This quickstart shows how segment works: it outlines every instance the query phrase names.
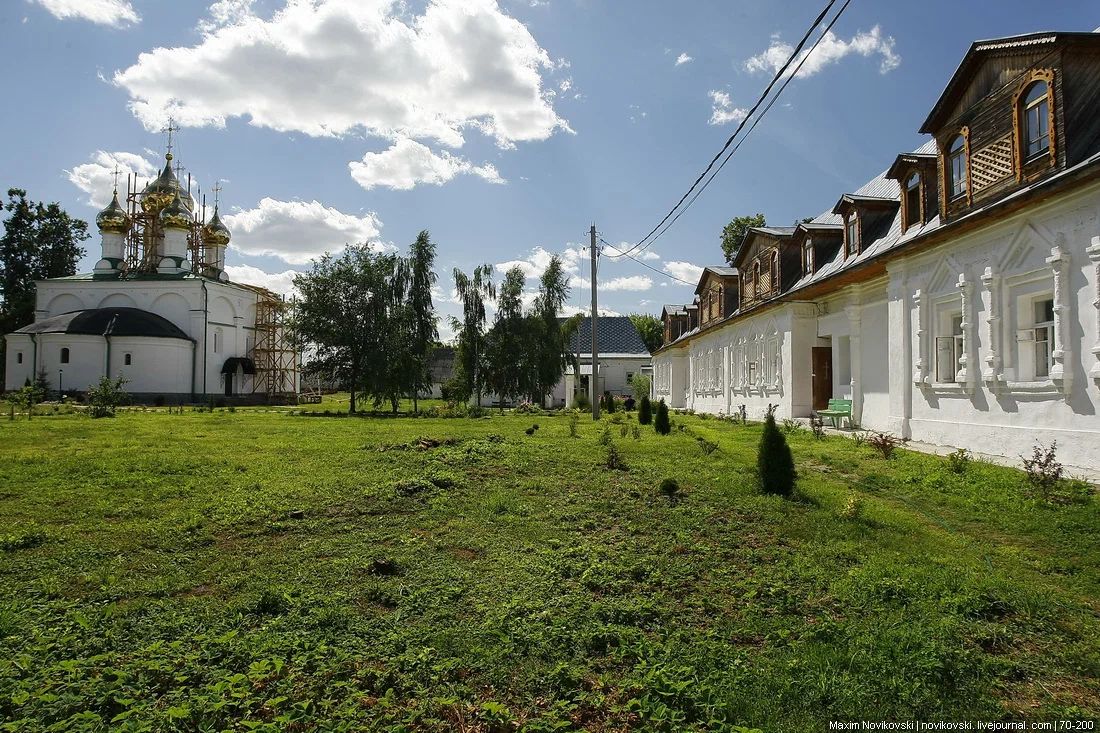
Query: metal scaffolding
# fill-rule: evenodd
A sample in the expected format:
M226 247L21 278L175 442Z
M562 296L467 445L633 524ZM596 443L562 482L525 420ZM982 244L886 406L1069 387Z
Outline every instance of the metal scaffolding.
M298 390L298 355L292 344L288 319L290 306L281 298L268 290L253 287L258 296L255 329L255 344L252 357L255 365L255 374L253 378L253 394L264 394L267 400L274 401L293 398Z
M164 237L164 231L158 217L159 210L145 211L142 206L142 188L137 180L127 176L126 208L130 224L125 236L124 259L120 269L123 274L156 273L160 261L159 250ZM205 224L205 202L188 231L188 259L192 264L192 272L206 275L215 262L207 262L208 255L217 256L202 244L202 230Z

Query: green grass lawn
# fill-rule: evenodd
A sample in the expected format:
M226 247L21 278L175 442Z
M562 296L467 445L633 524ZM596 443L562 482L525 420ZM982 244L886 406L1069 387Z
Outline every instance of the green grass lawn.
M612 435L629 471L608 470L596 426L585 417L571 439L567 416L495 416L488 419L330 418L237 410L211 413L128 413L97 422L75 414L0 423L0 731L463 730L467 731L824 729L830 719L1068 719L1100 716L1100 513L1092 497L1059 506L1030 499L1021 473L976 462L963 476L949 471L944 459L901 450L888 462L848 439L792 434L801 497L795 501L759 495L751 476L760 429L685 416L674 419L720 445L709 457L688 433ZM672 503L656 489L665 476L679 480L683 498ZM845 512L853 497L863 502L859 512Z

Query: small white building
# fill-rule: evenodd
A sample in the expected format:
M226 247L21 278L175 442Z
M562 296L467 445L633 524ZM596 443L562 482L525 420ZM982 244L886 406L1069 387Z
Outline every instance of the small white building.
M666 333L679 333L654 355L654 395L672 406L728 415L742 408L757 418L773 403L779 417L805 417L836 399L851 400L852 424L906 438L1010 457L1029 454L1036 441L1058 444L1058 458L1067 465L1100 468L1100 125L1100 33L1039 33L973 44L920 130L933 138L915 152L898 155L887 170L810 222L795 227L751 229L736 257L739 291L736 307L692 323L686 310L665 308Z
M626 396L631 394L630 382L635 373L652 374L652 358L641 337L630 318L626 316L599 316L597 330L599 357L597 393L601 395L608 392L616 396ZM580 367L579 379L572 366L568 365L565 377L554 389L547 404L552 407L572 407L577 390L588 394L592 371L592 325L591 318L585 318L570 340L570 352L576 357Z
M101 234L101 258L92 272L37 282L35 322L6 335L5 385L14 390L43 370L51 387L82 392L105 376L124 375L129 381L125 388L137 399L176 402L204 399L211 395L248 399L280 399L297 392L297 354L286 340L281 318L283 304L278 296L263 289L229 282L224 269L225 250L231 237L215 206L209 222L196 217L194 198L179 185L169 154L162 174L142 189L129 190L125 209L116 196L95 220Z

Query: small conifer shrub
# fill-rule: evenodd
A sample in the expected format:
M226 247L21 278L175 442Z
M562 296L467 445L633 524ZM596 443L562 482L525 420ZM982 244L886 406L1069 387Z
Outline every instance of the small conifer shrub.
M640 402L638 417L639 424L644 425L649 425L652 421L652 406L648 395L643 395Z
M784 436L775 423L774 415L769 412L766 416L758 451L757 468L761 489L765 493L789 497L794 493L795 472L792 454Z
M624 460L613 442L608 443L608 455L606 461L607 468L612 470L625 471L629 470Z
M663 399L658 402L654 424L655 430L658 434L667 435L671 432L671 426L669 418L668 408Z

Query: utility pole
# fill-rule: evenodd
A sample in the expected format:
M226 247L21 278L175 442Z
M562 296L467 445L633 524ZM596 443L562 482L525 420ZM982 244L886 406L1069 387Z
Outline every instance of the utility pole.
M597 292L597 237L596 228L593 223L590 230L591 280L591 329L592 343L591 360L590 395L593 420L598 420L600 412L599 392L598 327Z

